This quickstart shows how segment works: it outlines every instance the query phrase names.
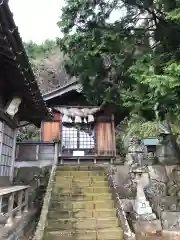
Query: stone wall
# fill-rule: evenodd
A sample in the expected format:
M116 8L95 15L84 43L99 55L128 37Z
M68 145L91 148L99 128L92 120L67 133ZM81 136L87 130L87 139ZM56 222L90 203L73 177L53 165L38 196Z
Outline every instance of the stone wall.
M167 237L179 234L180 230L180 167L176 165L170 166L156 165L152 165L148 167L150 181L150 185L147 191L151 195L149 199L151 203L152 208L157 215L161 222L164 233ZM123 199L134 199L135 195L132 190L130 190L131 179L128 173L128 166L121 165L123 166L114 166L114 179L118 188L119 195ZM128 201L126 205L128 210Z

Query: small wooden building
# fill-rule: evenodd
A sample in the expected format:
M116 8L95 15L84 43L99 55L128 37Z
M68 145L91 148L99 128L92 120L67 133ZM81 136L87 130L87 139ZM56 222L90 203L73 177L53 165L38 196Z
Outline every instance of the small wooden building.
M12 181L13 176L14 162L15 157L16 135L17 128L26 122L32 123L39 127L42 119L46 120L51 119L51 116L41 94L31 68L20 37L8 5L8 1L1 1L0 8L0 184L4 184L4 179Z
M53 121L43 121L41 127L41 140L46 141L60 140L60 144L59 155L61 160L70 159L93 159L94 162L98 159L107 159L111 160L115 158L116 154L115 127L113 108L108 107L90 106L86 100L81 90L81 85L76 81L72 81L44 95L44 99L49 108L51 108L53 116Z

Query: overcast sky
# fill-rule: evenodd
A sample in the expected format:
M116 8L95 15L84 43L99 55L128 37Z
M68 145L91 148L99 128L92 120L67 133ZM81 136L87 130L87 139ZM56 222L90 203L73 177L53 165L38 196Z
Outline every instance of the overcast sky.
M61 9L63 5L63 0L10 0L9 3L11 10L12 11L14 15L14 19L19 29L20 34L23 40L23 41L27 41L32 40L37 43L40 43L46 39L52 39L57 37L60 36L60 32L58 27L56 23L58 22L60 14L61 14Z
M15 22L19 29L20 34L22 38L26 42L31 40L37 43L41 43L47 39L54 39L57 37L62 36L58 27L57 24L60 18L61 13L61 9L64 4L64 0L9 0L9 4L12 12L13 12ZM123 16L122 12L114 11L110 18L110 21L114 21L118 19L121 14Z

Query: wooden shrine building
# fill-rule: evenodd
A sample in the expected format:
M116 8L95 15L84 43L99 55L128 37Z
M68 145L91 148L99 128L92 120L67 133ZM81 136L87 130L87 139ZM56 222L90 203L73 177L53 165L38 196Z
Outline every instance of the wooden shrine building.
M27 236L28 227L30 227L36 212L36 208L30 207L28 198L29 196L29 185L15 185L13 184L16 143L16 134L18 128L26 123L32 123L39 127L40 127L42 120L51 120L51 115L44 101L36 81L30 65L21 39L9 8L8 1L2 0L0 2L0 222L0 239L21 239Z
M51 110L53 115L53 121L48 122L46 121L42 122L41 129L41 140L48 141L59 140L60 144L59 155L61 160L74 159L90 159L94 161L101 159L113 160L116 156L116 148L114 115L111 108L105 107L101 108L98 106L90 106L87 102L81 90L81 85L76 81L72 81L44 95L44 99Z
M13 175L16 141L16 132L17 128L26 122L32 123L39 127L42 119L47 120L52 118L39 90L39 89L30 65L17 28L15 24L10 10L8 5L8 1L1 1L0 8L0 185L4 183L3 179L12 180Z

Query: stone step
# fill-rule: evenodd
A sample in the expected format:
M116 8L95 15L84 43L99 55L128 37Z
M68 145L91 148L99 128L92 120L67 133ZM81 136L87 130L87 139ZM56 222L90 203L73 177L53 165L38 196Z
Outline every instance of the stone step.
M52 195L51 200L58 201L58 200L61 201L101 201L102 199L105 200L109 200L107 199L111 200L112 198L112 197L111 193L100 193L102 194L97 193L75 194L66 194L56 193L52 193Z
M92 166L88 165L74 165L69 166L62 166L57 168L57 172L66 171L90 171L88 170L95 171L104 171L104 168L96 165L90 165Z
M75 218L103 218L116 217L116 210L115 208L113 209L95 209L97 210L91 209L75 209L71 210L55 209L49 209L48 214L48 219L55 219L62 218L60 219Z
M82 187L90 187L88 186L95 187L108 186L108 182L106 181L100 181L94 182L86 181L88 182L84 181L69 181L71 182L63 181L56 181L56 186L67 188Z
M63 219L49 220L47 224L46 229L49 231L66 230L70 230L70 231L74 229L74 230L81 229L102 229L114 227L118 227L119 225L117 218L113 217L109 218L81 218L67 219Z
M92 177L93 176L103 176L103 177L105 176L105 172L101 171L59 171L61 172L57 172L56 174L57 178L59 176L72 176L77 177L75 176L79 177L90 176Z
M58 193L65 194L63 193L70 194L80 194L93 193L97 193L101 194L103 193L107 193L109 192L109 188L108 186L98 187L93 187L71 188L63 188L56 186L56 183L55 186L53 188L53 193Z
M114 208L115 206L114 201L112 200L107 200L103 201L78 201L74 202L60 201L62 202L55 201L51 201L50 205L50 209L57 209L55 210L62 209L70 209L68 210L75 209L99 209Z
M61 175L59 176L60 175L56 176L55 180L56 182L67 181L67 182L74 181L78 181L82 182L83 181L87 182L90 181L88 182L104 181L106 180L106 176L63 176Z
M98 229L97 231L93 230L89 230L85 231L81 230L74 232L76 231L66 231L68 230L61 231L57 231L47 232L45 238L45 239L60 240L58 239L65 240L105 240L123 240L123 232L121 228L109 228L101 230Z

